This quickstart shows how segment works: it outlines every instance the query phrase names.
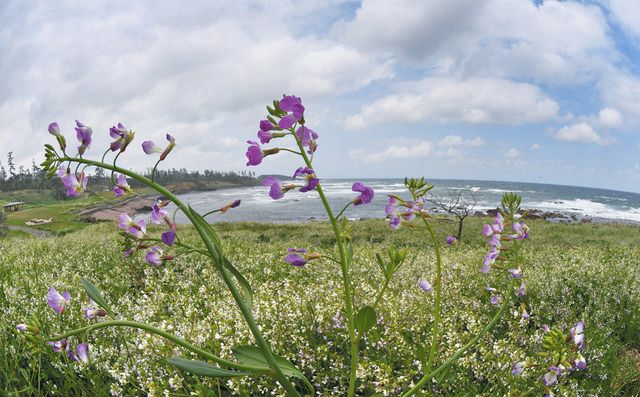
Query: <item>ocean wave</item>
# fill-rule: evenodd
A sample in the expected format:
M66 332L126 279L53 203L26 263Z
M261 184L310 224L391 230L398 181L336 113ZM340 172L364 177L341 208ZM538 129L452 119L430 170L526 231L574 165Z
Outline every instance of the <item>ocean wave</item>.
M578 214L584 216L611 219L632 220L630 221L640 222L640 208L630 208L626 210L618 209L606 204L585 199L576 199L572 200L563 200L545 201L531 204L530 207L543 210L552 210L562 212Z

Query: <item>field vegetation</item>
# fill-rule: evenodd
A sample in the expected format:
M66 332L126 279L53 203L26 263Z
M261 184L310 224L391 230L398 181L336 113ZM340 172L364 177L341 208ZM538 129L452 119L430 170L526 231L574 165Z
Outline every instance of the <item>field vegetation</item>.
M173 333L226 358L232 358L232 347L252 343L250 334L231 297L213 268L199 256L183 255L159 267L149 266L141 256L125 261L114 224L105 223L49 240L14 236L0 241L0 389L9 395L144 395L163 396L206 395L278 395L282 392L270 377L235 378L220 381L194 377L166 363L166 357L191 355L175 345L138 330L108 328L95 331L84 339L91 345L89 365L80 366L45 346L37 347L18 337L15 326L34 315L41 323L44 332L51 334L88 324L81 311L89 303L79 278L84 275L99 287L119 318L144 322ZM527 265L527 301L531 318L524 320L515 308L497 324L497 328L432 386L437 395L541 395L540 371L527 370L520 376L511 375L512 364L539 353L543 324L567 328L584 319L588 369L565 379L556 390L556 395L573 396L639 395L640 384L640 228L621 225L553 224L542 221L527 221L533 232L523 251ZM342 311L341 280L331 262L317 259L300 269L282 261L288 246L331 251L334 241L329 225L321 222L294 225L218 224L225 251L254 287L254 309L260 328L276 353L289 359L310 379L319 395L345 395L348 378L348 343ZM407 227L392 233L382 219L354 222L353 241L357 251L353 268L356 303L361 306L372 302L383 281L374 257L391 246L408 249L408 257L378 309L378 321L362 343L357 389L359 395L397 395L420 377L422 364L415 354L415 343L427 344L431 329L433 296L424 293L415 282L431 276L434 252L424 233ZM487 239L479 233L486 219L471 217L467 221L462 242L443 251L444 317L440 357L447 357L484 325L497 309L489 303L486 286L500 287L505 281L494 274L480 274ZM71 292L72 300L63 322L45 303L48 288ZM183 241L197 241L197 236L190 226L177 229ZM443 222L440 238L455 231L455 224Z

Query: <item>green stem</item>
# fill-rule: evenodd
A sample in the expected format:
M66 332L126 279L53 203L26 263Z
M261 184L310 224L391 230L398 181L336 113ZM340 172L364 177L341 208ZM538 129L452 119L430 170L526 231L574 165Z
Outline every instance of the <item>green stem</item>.
M441 365L430 373L426 373L417 384L400 397L408 397L418 392L426 382L432 379L444 371L467 352L471 348L476 344L484 334L492 330L509 305L511 299L505 299L502 305L487 325L473 338L466 344L454 352L454 354ZM510 294L516 282L512 281L509 288Z
M162 159L159 159L155 164L152 170L151 178L151 182L154 183L155 174L158 166Z
M434 281L435 288L434 311L434 316L432 334L432 339L428 358L425 371L425 375L430 372L437 353L439 341L439 327L441 318L442 304L442 266L440 250L440 246L433 228L427 220L423 216L423 220L433 243L436 260L436 277Z
M336 219L339 219L341 216L346 210L353 202L352 201L345 205L345 206L336 217Z
M249 308L230 277L222 262L221 254L214 246L205 230L199 225L197 220L188 207L171 192L162 186L143 176L117 166L85 159L75 158L61 158L60 161L74 161L101 167L115 172L116 171L132 178L152 188L169 199L172 202L187 216L201 238L212 258L218 258L214 262L224 281L230 291L251 331L268 364L275 372L275 377L288 394L295 396L300 395L282 372L274 357L264 339L257 325Z
M220 358L181 339L174 335L152 326L145 324L132 321L122 320L115 320L111 321L100 322L77 329L58 336L45 338L45 341L56 341L73 336L91 332L100 328L113 327L125 327L141 329L148 332L159 336L191 351L204 358L226 367L247 371L259 373L266 373L270 372L264 368L250 366L237 363Z
M320 183L319 182L316 188L329 219L335 236L339 251L344 293L345 312L347 319L347 324L350 342L350 365L349 380L347 396L352 397L355 393L355 382L359 356L358 347L358 341L356 337L353 309L353 300L347 259L342 237L335 217ZM307 167L312 168L312 164L304 149L300 138L295 132L293 127L291 131L301 152L301 155Z

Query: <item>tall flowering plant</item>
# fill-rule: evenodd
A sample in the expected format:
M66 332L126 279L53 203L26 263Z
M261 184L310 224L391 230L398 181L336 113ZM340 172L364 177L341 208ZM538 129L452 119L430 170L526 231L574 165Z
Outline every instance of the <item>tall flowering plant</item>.
M238 346L233 349L235 360L228 360L196 346L173 334L150 325L122 318L113 310L97 287L86 278L81 279L90 301L82 312L90 325L55 335L43 335L40 320L34 317L26 324L19 324L16 329L31 343L47 342L54 351L67 354L70 359L82 364L89 363L90 347L86 339L91 332L108 327L128 327L140 329L172 342L198 356L202 361L173 356L167 359L169 364L203 377L224 378L255 376L268 376L276 380L288 395L316 394L312 384L292 363L272 352L255 320L252 305L253 288L225 254L217 233L204 218L213 213L224 213L241 205L239 199L205 214L200 214L154 180L155 170L176 146L176 139L167 133L165 148L147 140L141 145L145 154L159 157L149 178L118 166L117 161L134 139L135 134L120 123L108 130L113 140L98 162L84 157L91 144L92 128L76 120L76 134L79 144L76 156L69 154L66 140L57 123L49 125L49 132L56 137L58 148L45 144L45 160L42 165L50 177L58 175L72 197L82 195L89 179L84 170L90 165L111 171L114 196L118 197L133 193L127 178L133 179L154 189L167 199L154 204L149 221L163 230L148 228L147 221L121 214L117 225L124 240L123 255L128 257L141 252L150 266L163 266L181 255L193 254L205 256L226 285L254 338L256 346ZM352 228L345 214L351 207L371 204L375 194L373 189L360 181L351 185L354 196L335 212L327 198L313 164L319 134L307 127L304 116L305 109L300 98L289 95L267 107L268 115L259 123L258 142L249 139L246 154L248 166L258 166L269 156L287 152L301 160L288 183L269 176L262 181L271 199L278 200L298 189L299 193L316 192L326 211L334 236L333 252L316 252L310 247L289 247L282 260L301 269L317 261L327 261L338 268L342 281L343 314L346 320L349 366L347 396L356 395L359 351L368 331L375 326L384 295L407 256L407 252L393 248L376 256L384 281L372 302L358 306L354 297L359 292L352 277L354 265L354 247L352 243ZM488 307L495 306L493 316L482 329L448 357L441 357L440 347L444 282L441 249L460 243L450 235L442 241L436 233L435 223L425 207L425 195L433 186L421 179L405 179L408 196L390 195L384 212L392 229L410 227L428 235L435 255L433 278L417 280L416 287L433 296L431 337L425 345L416 341L416 355L424 363L422 376L412 380L403 396L418 394L446 374L454 363L480 342L483 336L491 331L510 307L516 307L522 319L529 319L526 300L525 261L521 249L531 233L520 217L520 196L506 193L492 223L484 225L483 233L487 238L487 251L477 271L499 273L498 281L486 287ZM514 377L526 371L543 371L540 380L545 392L550 396L560 376L585 369L587 360L580 354L584 345L583 322L578 322L566 336L561 329L546 329L541 352L536 360L530 359L514 363L511 372ZM186 215L201 239L201 245L191 245L181 240L176 226L166 207L171 202ZM71 294L51 288L47 296L48 305L61 320L72 306ZM111 162L104 162L109 154L114 154Z

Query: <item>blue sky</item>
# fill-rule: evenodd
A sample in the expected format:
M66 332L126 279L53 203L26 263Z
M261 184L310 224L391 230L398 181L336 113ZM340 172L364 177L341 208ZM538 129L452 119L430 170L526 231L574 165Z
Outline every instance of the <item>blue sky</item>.
M0 152L14 151L19 162L40 161L42 144L51 139L45 130L51 121L57 121L71 140L74 118L94 127L93 153L98 157L109 142L107 129L119 121L137 132L137 140L161 140L166 131L176 136L178 144L165 166L194 169L245 170L245 141L255 137L265 104L287 92L303 98L308 126L320 134L315 167L320 177L425 177L525 181L590 186L640 192L640 19L640 2L634 0L570 1L487 0L344 1L192 2L146 1L39 2L19 0L0 3ZM285 154L268 157L256 173L292 174L299 160ZM123 165L140 170L152 164L138 148L123 159Z

